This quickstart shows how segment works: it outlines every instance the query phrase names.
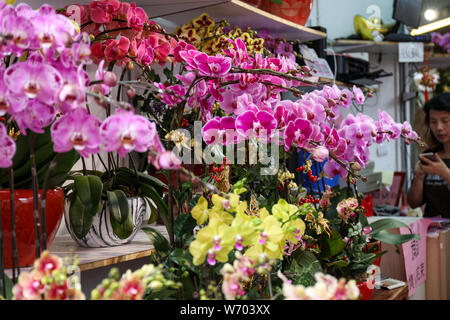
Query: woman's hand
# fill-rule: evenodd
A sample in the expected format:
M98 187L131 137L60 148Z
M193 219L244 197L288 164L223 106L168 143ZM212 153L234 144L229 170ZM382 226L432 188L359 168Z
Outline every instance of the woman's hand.
M415 166L414 169L414 177L418 179L423 180L424 178L427 173L423 170L421 161L418 161ZM422 158L420 157L419 157L420 159Z
M416 167L420 173L420 171L425 173L437 175L441 176L446 181L450 179L450 170L444 162L439 156L436 152L434 155L434 160L431 160L425 157L419 156L419 160L420 159L422 163L420 163L416 164L415 171L414 169L416 175Z

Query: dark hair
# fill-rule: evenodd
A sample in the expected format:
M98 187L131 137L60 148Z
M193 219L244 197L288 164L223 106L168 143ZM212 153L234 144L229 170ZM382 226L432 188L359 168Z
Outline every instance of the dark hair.
M450 92L446 92L435 96L431 99L424 105L425 119L425 123L429 130L430 114L430 110L445 111L450 112ZM430 130L427 141L431 148L433 152L439 151L443 149L443 145L437 140L431 132Z

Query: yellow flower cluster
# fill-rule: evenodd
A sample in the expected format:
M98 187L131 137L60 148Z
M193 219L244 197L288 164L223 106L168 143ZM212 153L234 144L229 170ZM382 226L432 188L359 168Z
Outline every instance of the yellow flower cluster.
M203 13L186 24L178 27L175 32L179 39L191 44L195 46L199 50L211 55L221 53L223 49L227 49L231 45L227 40L227 38L234 40L238 38L241 38L245 44L249 53L262 53L264 49L264 39L257 37L257 33L249 28L245 31L237 27L235 27L227 33L224 32L224 27L229 24L223 20L217 23L207 14Z
M262 208L256 216L247 214L247 201L239 201L239 195L235 193L229 193L226 198L215 194L211 197L212 208L205 197L200 197L197 205L190 212L199 225L204 227L196 233L196 239L190 244L189 251L192 255L194 265L200 265L206 261L210 265L215 265L217 261L224 263L228 261L228 255L234 248L253 260L270 259L283 259L284 246L288 240L296 245L300 241L305 229L305 224L300 217L300 211L298 206L287 203L284 199L280 199L272 208L270 213L266 208Z

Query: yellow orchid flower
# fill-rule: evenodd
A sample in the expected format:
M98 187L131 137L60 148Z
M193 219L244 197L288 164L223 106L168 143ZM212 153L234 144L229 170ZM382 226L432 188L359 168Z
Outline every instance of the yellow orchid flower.
M252 259L256 260L261 254L265 255L268 259L282 259L283 255L284 238L284 233L279 223L275 217L271 215L264 217L261 225L256 228L260 231L258 235L258 239L256 243L246 251L245 255Z
M214 205L212 209L213 211L220 212L225 210L228 211L235 212L239 204L239 196L236 194L231 193L227 195L230 197L227 199L216 194L213 195L211 199Z
M283 231L284 229L286 239L295 244L296 244L300 241L301 237L304 233L306 226L303 220L299 219L294 219L296 220L291 221L283 226Z
M284 199L280 199L277 204L275 204L272 208L272 213L275 218L280 222L284 222L290 219L291 216L297 213L299 213L299 208L295 205L290 204Z
M191 213L192 217L196 220L198 225L201 225L205 223L208 219L208 203L206 199L202 196L201 196L198 201L197 205L192 208Z
M256 241L257 233L256 228L252 221L254 219L243 212L238 212L231 224L231 228L230 232L226 236L228 240L234 244L235 249L241 251L243 248L252 244Z
M193 257L193 263L196 265L201 265L206 257L208 265L215 265L217 261L222 262L226 262L228 259L228 253L233 249L233 244L229 242L229 238L225 237L230 233L230 227L219 220L211 217L209 224L198 232L194 241L192 241L189 247L189 251Z

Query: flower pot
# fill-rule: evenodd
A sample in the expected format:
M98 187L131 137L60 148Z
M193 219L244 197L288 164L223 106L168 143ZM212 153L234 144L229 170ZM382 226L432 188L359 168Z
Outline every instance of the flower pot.
M35 230L33 210L33 193L31 189L25 189L23 190L14 190L14 197L15 219L16 240L20 267L32 266L36 257L35 252ZM61 188L52 189L47 191L46 204L46 246L48 249L53 241L62 219L64 208L64 194ZM12 268L12 251L10 201L10 190L0 190L1 206L1 215L2 223L5 259L5 268ZM39 206L40 204L40 196L43 190L39 190Z
M167 174L161 173L152 166L148 170L148 174L158 179L167 185L168 183L168 179ZM192 168L192 172L198 177L202 177L206 172L207 165L203 164L193 164ZM170 175L173 189L179 189L177 178L177 171L170 171ZM181 183L185 182L190 181L190 177L186 176L185 174L180 172L180 181ZM182 164L182 167L190 171L192 166L188 164ZM167 192L167 189L163 189L164 192Z
M377 266L373 265L372 265L368 267L366 272L362 274L355 275L354 278L360 291L360 300L370 300L372 297L375 287L375 276L377 272L378 268Z
M281 5L273 2L269 0L262 0L261 4L259 8L275 15L303 26L305 25L307 21L312 10L313 0L283 0Z
M371 281L357 282L357 286L360 291L360 300L371 300L374 290L374 279Z
M100 210L95 216L91 227L87 234L82 238L78 238L72 229L70 222L69 210L70 206L70 200L66 198L66 204L64 212L64 215L66 227L73 240L79 245L83 247L90 247L94 248L105 247L109 247L123 245L131 242L142 225L146 210L146 204L144 199L139 197L134 197L132 198L128 198L128 202L132 215L132 219L134 227L130 236L124 239L119 238L114 232L111 225L109 207L104 201Z

